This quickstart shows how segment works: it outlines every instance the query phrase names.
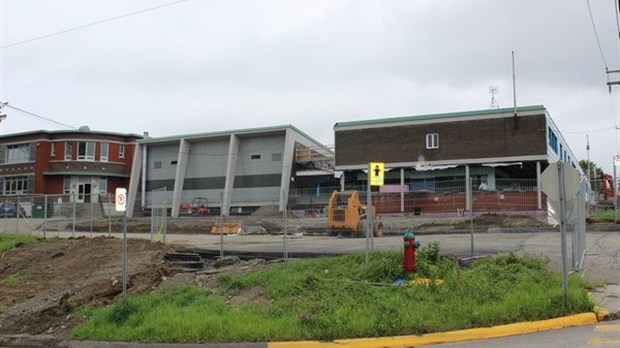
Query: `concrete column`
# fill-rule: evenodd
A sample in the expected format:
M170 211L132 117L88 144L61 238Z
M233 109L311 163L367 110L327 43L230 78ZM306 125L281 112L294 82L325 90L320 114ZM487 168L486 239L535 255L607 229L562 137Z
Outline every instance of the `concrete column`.
M229 215L232 196L232 192L234 188L234 183L235 177L238 158L239 146L239 138L235 134L231 134L229 141L229 146L227 158L226 177L224 190L222 198L224 200L221 203L222 214L225 216Z
M470 169L469 165L465 165L465 187L466 193L465 197L466 201L466 205L465 209L468 211L472 210L471 200L472 196L472 190L470 176Z
M143 153L142 148L145 147L144 145L136 144L134 151L134 155L131 170L129 185L127 192L127 216L132 218L137 194L138 184L140 180L141 175L141 171L143 172L142 177L146 177L146 168L143 167L142 155ZM146 186L143 183L143 192Z
M284 211L286 203L288 196L290 184L290 179L292 171L292 165L294 161L295 151L295 142L293 136L292 130L287 127L285 138L283 155L282 162L282 172L280 189L279 210Z
M405 211L405 196L404 189L405 181L404 172L404 168L400 168L400 193L401 209L400 207L401 213L404 213Z
M542 208L542 194L541 173L541 165L540 161L537 161L536 163L537 191L537 209L541 210Z
M340 187L341 185L340 189L341 191L345 191L345 181L346 177L345 177L346 175L344 171L343 170L340 180Z
M178 217L180 208L182 191L187 168L189 153L191 150L191 145L186 139L181 139L179 145L179 150L177 158L177 165L175 173L174 185L172 198L171 209L171 217Z

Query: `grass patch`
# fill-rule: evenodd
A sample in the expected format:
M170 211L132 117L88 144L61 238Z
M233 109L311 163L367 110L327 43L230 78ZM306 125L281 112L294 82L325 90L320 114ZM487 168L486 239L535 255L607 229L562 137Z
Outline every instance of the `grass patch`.
M9 275L0 281L3 285L11 287L21 286L29 280L30 280L30 275L27 271L23 270L22 270L15 273Z
M438 244L431 244L422 249L418 256L418 272L413 275L402 274L402 252L374 252L368 265L364 263L364 254L296 261L241 276L223 274L218 278L225 294L219 295L195 286L172 287L160 293L131 297L110 307L88 310L89 320L75 330L76 339L157 342L231 342L281 340L329 340L337 338L367 337L426 333L549 318L593 310L593 304L587 294L587 284L577 276L570 278L568 305L563 307L561 277L547 268L546 261L530 256L503 255L479 262L469 269L458 270L455 261L438 255ZM256 287L263 288L270 301L263 304L247 303L242 306L232 306L225 299ZM398 278L405 279L419 278L444 279L442 286L395 286L391 284Z
M615 223L615 212L612 208L607 210L600 210L592 211L590 215L587 219L588 224L589 223Z
M18 235L10 234L0 234L0 253L13 249L25 244L37 242L38 238L33 236Z

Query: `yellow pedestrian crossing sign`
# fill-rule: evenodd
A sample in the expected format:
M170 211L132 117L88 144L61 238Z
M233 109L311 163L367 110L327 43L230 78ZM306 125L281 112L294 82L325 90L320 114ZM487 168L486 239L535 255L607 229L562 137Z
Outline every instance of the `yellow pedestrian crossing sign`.
M384 169L385 167L384 163L380 162L372 162L370 163L369 164L369 171L370 185L373 186L380 186L384 185Z

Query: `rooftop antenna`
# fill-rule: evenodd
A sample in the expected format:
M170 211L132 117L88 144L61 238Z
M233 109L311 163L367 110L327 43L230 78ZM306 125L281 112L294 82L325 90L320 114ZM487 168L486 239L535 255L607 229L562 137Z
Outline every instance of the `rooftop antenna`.
M492 85L490 86L489 87L489 92L491 95L490 109L498 109L500 108L498 103L495 97L495 95L499 93L499 87L497 86Z
M516 88L516 83L515 62L515 58L514 49L512 52L512 72L513 92L514 113L514 128L516 131L519 127L518 126L518 118L517 109Z

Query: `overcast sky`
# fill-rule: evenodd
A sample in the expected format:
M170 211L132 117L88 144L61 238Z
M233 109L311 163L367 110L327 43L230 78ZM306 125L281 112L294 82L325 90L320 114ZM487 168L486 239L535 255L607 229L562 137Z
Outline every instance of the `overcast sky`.
M489 86L498 86L497 102L500 107L513 107L511 51L515 52L518 106L545 105L578 159L587 159L586 134L590 137L590 159L611 173L613 155L618 152L619 85L608 91L605 67L620 69L616 0L589 0L603 53L599 51L586 0L457 0L351 1L327 0L283 1L190 0L22 44L16 43L170 3L174 0L0 0L0 101L73 127L88 125L92 130L142 134L146 130L154 137L292 124L324 144L333 144L333 126L336 122L488 109L491 101ZM1 134L47 129L65 129L36 119L12 109L4 110L8 116L0 125Z

